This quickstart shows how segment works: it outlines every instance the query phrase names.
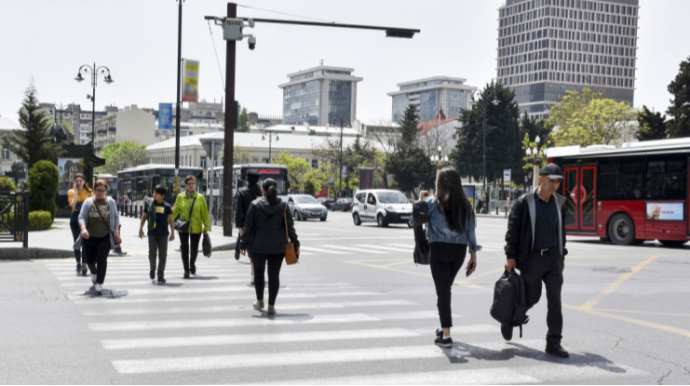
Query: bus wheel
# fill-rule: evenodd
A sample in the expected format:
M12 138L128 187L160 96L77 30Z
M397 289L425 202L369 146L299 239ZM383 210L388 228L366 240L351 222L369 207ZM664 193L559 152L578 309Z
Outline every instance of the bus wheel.
M661 244L667 247L677 248L683 246L689 241L685 240L658 240Z
M619 213L613 217L609 224L608 235L614 244L623 245L632 245L636 243L635 235L635 227L633 221L627 214Z

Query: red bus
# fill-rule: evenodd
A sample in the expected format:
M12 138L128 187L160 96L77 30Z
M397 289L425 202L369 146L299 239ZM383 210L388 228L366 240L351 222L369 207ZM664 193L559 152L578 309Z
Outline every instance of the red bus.
M609 240L616 244L627 245L640 244L647 240L657 240L666 246L680 246L690 240L689 176L690 152L690 138L625 143L620 147L599 145L582 148L578 146L551 148L546 151L548 161L561 165L564 175L561 192L566 198L565 226L567 234L577 236L597 236L604 240Z

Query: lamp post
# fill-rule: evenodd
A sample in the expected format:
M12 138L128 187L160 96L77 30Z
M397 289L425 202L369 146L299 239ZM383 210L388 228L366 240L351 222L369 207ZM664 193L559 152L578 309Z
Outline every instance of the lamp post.
M486 103L487 101L485 97L482 97L482 102L483 118L482 122L483 140L482 154L483 170L483 182L482 191L486 194L486 107L487 107ZM496 106L499 104L499 100L493 95L493 91L489 91L487 97L491 97L491 103ZM478 90L476 95L482 95ZM488 200L488 194L487 197Z
M437 149L437 153L430 156L430 159L433 164L436 165L436 180L438 180L438 176L444 164L448 163L449 160L448 155L442 156L442 146L439 145Z
M272 138L275 134L276 140L277 141L279 141L279 138L278 133L269 130L265 130L263 134L262 135L262 140L266 140L266 134L268 134L269 142L269 149L268 164L272 163L271 155L272 149Z
M92 91L92 95L87 95L87 99L92 100L92 132L91 145L92 149L95 149L95 93L99 71L103 75L104 81L108 84L112 83L113 81L111 77L109 68L105 66L96 67L95 61L93 67L92 67L87 64L81 66L78 71L78 76L74 79L79 82L83 81L82 72L84 75L91 74Z
M340 164L339 162L340 169L340 173L339 188L338 197L341 198L342 196L342 188L343 166L343 130L345 122L347 121L348 127L352 127L349 118L341 117L335 117L332 122L332 126L338 126L339 123L340 131Z
M535 140L537 146L533 150L528 147L526 150L526 154L528 161L533 163L533 170L532 175L533 179L532 186L536 188L539 184L538 178L540 165L542 160L541 152L539 149L539 145L540 139L538 135Z

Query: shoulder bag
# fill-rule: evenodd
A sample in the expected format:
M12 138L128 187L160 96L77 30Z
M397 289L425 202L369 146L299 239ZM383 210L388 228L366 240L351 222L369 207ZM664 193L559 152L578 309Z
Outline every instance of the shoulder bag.
M288 231L287 215L284 211L284 218L286 233L286 239L287 241L285 251L285 260L288 265L295 265L298 261L296 253L294 246L294 243L290 242Z
M111 228L109 223L105 220L101 213L97 203L95 199L94 199L92 203L92 204L96 209L98 214L102 221L109 231L110 235L113 237L113 241L115 241L116 237ZM113 247L120 245L122 241L120 237L120 242L115 244ZM107 201L108 205L110 205L110 201Z
M177 219L175 219L174 226L175 230L179 232L185 233L189 233L191 227L192 219L192 212L194 204L195 204L196 199L195 197L190 208L189 221L184 221L179 218L179 214Z

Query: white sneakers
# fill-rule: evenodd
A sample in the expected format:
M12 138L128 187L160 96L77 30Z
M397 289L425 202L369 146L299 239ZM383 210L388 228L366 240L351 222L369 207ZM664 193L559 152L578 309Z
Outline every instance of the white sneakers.
M101 295L103 291L102 287L100 283L96 283L95 286L95 288L96 294Z

